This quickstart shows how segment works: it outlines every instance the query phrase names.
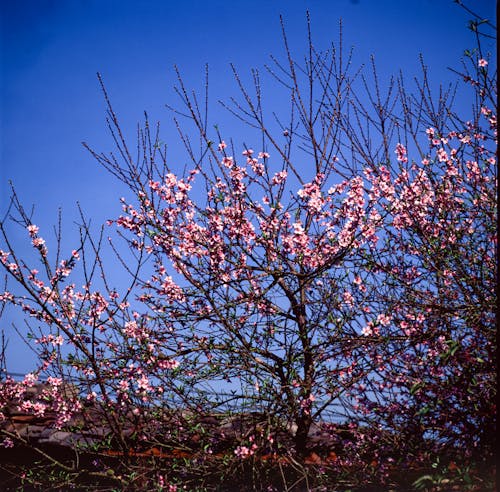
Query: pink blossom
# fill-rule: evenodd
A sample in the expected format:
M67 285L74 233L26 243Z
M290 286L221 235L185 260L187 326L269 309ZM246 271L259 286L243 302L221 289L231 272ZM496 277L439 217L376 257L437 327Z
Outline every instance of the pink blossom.
M292 225L294 229L294 234L297 235L304 235L305 233L305 231L303 227L301 222L296 222L292 224Z
M23 384L27 386L31 386L35 384L38 380L38 375L34 373L29 373L25 375L23 382Z
M397 160L404 163L408 162L408 159L406 155L407 153L405 146L400 143L398 143L396 147L395 153L397 154Z
M386 326L387 326L390 324L391 320L391 316L387 316L386 314L380 314L377 316L377 320L381 325Z
M50 376L47 378L47 382L51 385L56 388L62 385L63 383L62 379Z
M34 225L35 224L31 224L27 226L27 229L30 235L32 236L38 233L39 229L38 226Z
M275 174L272 180L272 184L276 185L281 183L285 181L287 177L287 172L284 170Z
M7 437L6 437L0 445L1 447L8 448L12 448L14 447L14 443L11 438Z
M488 65L488 61L482 58L478 60L478 66L481 67L486 67Z
M369 336L373 334L373 328L371 324L369 323L368 325L364 326L361 332L363 336Z
M255 449L257 449L257 447L254 443L250 448L246 446L239 446L234 450L234 454L238 457L243 459L247 458L255 453Z
M33 238L32 243L34 247L40 248L45 244L45 240L42 238L36 237L38 238Z
M2 264L6 264L7 262L8 256L11 254L8 252L6 252L0 249L0 261Z
M121 380L119 383L119 390L122 392L126 392L128 390L129 386L129 385L128 381L124 380Z
M13 302L14 300L14 296L10 292L4 291L6 292L0 293L0 302Z
M150 389L149 380L147 376L141 376L137 381L137 386L140 391L147 391Z
M344 291L343 295L343 299L347 306L352 306L354 305L354 298L350 292L348 291Z
M178 361L177 360L169 359L163 359L159 361L158 362L158 367L161 369L176 369L180 365Z

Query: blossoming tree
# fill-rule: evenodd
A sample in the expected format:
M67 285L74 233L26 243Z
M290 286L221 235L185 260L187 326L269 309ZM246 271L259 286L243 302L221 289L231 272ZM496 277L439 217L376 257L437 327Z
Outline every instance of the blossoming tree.
M268 71L290 96L288 119L266 114L259 73L254 71L255 98L235 74L242 98L226 108L250 126L258 145L237 147L218 127L209 127L204 114L179 77L178 92L201 146L195 149L193 134L177 124L192 164L186 173L170 167L158 133L152 131L147 120L139 135L139 156L133 159L106 94L110 124L120 159L90 150L96 159L130 188L131 198L122 200L122 215L108 223L129 247L125 252L112 242L119 263L130 275L130 283L122 292L110 285L102 258L103 236L94 236L82 214L81 243L66 251L60 243L53 261L39 229L13 192L10 214L25 230L43 266L41 273L17 254L4 221L0 224L3 240L0 261L14 287L6 289L0 300L21 309L37 323L30 328L41 366L20 383L8 379L2 387L3 402L22 397L24 391L45 375L47 383L40 399L20 404L38 415L55 410L59 427L64 427L75 415L100 409L99 418L125 456L130 448L129 423L143 442L161 444L157 429L167 429L170 437L198 415L257 412L262 420L258 432L241 436L233 455L237 459L278 451L280 431L291 435L295 457L307 457L313 425L322 421L350 423L352 432L371 426L380 432L344 446L345 457L329 464L340 469L362 455L347 448L366 446L379 465L373 473L385 480L392 461L427 460L431 442L434 453L472 441L478 452L491 451L496 354L494 331L496 220L496 77L481 51L470 55L475 71L460 74L471 86L475 108L463 119L452 111L451 93L441 94L437 106L425 73L414 94L407 91L402 76L383 93L374 70L372 79L349 71L350 59L341 51L317 52L310 41L308 58L302 67L291 56L285 34L286 62ZM397 451L375 446L384 432L398 432ZM77 390L68 395L67 381Z

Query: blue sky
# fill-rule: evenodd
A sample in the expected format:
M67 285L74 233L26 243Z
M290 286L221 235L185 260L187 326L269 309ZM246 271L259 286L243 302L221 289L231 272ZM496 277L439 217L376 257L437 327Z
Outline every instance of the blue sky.
M243 74L253 67L263 67L272 53L280 57L283 53L278 15L283 14L292 49L297 55L306 51L306 9L311 13L314 45L321 49L338 39L338 20L343 19L345 46L354 46L357 61L368 62L370 54L374 54L381 74L396 73L400 68L410 78L418 72L418 54L423 53L434 84L453 79L446 67L458 65L463 49L473 47L473 39L466 26L470 16L450 0L191 0L29 0L11 2L1 1L1 48L0 215L5 214L11 180L25 205L35 204L35 222L44 232L56 223L58 207L63 208L63 225L71 239L72 222L76 217L76 202L80 202L86 214L98 224L121 213L118 198L124 193L119 184L95 163L80 142L85 141L98 151L110 151L114 147L105 125L105 106L95 73L102 73L116 111L127 133L132 135L145 109L153 120L165 122L166 133L161 138L168 144L173 157L182 160L181 145L168 123L172 118L164 104L175 104L173 64L179 65L188 86L198 90L202 87L205 62L210 65L211 95L214 99L225 99L238 92L228 64L232 61ZM496 2L492 0L475 0L468 2L480 15L494 19ZM9 366L12 371L29 370L30 358L15 358ZM6 315L0 322L7 333L12 319ZM14 242L26 242L26 236L14 232ZM20 355L20 347L13 339L10 349ZM212 114L215 122L224 117L221 110ZM244 141L243 135L228 135Z

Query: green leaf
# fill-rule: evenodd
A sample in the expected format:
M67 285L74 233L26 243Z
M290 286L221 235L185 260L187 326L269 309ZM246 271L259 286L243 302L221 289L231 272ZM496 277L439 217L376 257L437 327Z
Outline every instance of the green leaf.
M425 482L429 482L429 481L433 483L434 481L433 477L430 475L423 475L413 482L413 484L417 489L421 489L427 486Z
M423 415L427 414L430 410L429 406L425 406L416 413L417 416Z
M422 382L417 382L419 383L415 383L410 389L410 393L411 395L415 395L421 388L425 386L426 385Z

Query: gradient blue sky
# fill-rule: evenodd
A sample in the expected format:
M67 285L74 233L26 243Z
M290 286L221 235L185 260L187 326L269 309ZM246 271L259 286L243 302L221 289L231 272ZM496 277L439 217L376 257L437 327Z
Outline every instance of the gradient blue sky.
M80 202L87 215L97 224L120 213L119 199L123 189L98 166L81 144L83 140L99 151L112 151L113 145L105 126L105 106L95 73L101 72L123 126L131 135L146 109L153 120L170 121L171 115L164 104L177 102L172 88L175 82L174 63L180 67L188 86L201 89L205 63L209 63L211 74L211 94L214 99L225 99L237 92L229 67L231 61L244 73L254 66L261 68L271 54L283 54L278 14L283 14L293 51L298 54L305 52L306 10L311 12L314 42L316 48L327 48L330 42L338 39L338 20L343 19L345 45L354 47L358 61L367 62L374 53L381 74L395 73L401 68L409 78L418 71L418 54L423 53L435 85L453 79L446 67L458 66L463 50L474 46L473 39L466 26L470 16L449 0L186 0L20 0L1 2L1 50L0 215L4 214L7 206L11 179L25 205L36 204L34 222L45 232L56 222L58 208L63 207L63 223L71 239L72 222L76 217L76 201ZM22 356L20 345L12 339L10 371L30 370L31 358ZM496 2L492 0L474 0L466 3L482 16L494 19ZM162 136L175 158L181 145L166 124L167 133ZM0 324L8 334L12 318L5 315ZM14 233L14 241L26 242L26 235ZM235 137L244 140L244 135L230 135Z

